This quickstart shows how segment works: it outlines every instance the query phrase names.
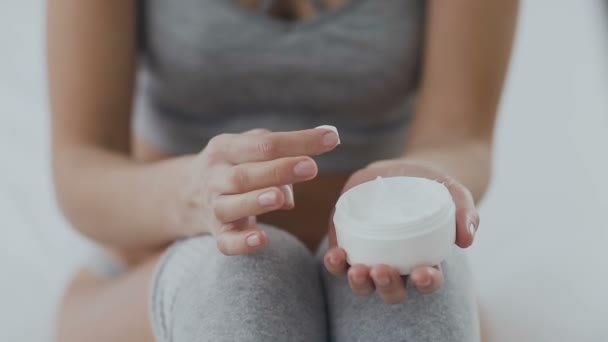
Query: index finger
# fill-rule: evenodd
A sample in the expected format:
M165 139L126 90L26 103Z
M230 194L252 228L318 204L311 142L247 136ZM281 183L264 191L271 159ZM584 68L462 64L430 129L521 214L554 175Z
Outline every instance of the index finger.
M223 160L233 164L239 164L253 162L267 161L285 157L308 156L313 156L328 152L334 149L339 143L339 137L336 131L326 128L317 128L290 132L277 132L255 135L228 135L220 136L210 144L211 148L221 155Z

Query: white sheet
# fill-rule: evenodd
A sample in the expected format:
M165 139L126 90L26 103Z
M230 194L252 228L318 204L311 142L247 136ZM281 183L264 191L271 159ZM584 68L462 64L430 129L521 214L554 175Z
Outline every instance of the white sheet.
M524 2L519 35L497 131L495 178L482 209L482 228L471 256L492 342L529 341L608 341L608 267L608 225L606 221L608 180L608 81L608 58L606 15L600 1L563 1L537 0ZM0 163L0 271L0 341L50 341L54 306L69 274L87 253L89 246L69 230L54 206L48 169L48 124L43 61L43 1L6 0L0 3Z

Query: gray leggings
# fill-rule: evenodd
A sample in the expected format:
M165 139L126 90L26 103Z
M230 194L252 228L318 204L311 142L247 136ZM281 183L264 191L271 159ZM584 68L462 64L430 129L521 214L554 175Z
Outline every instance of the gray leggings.
M443 266L446 281L442 289L431 295L422 295L410 286L408 299L404 303L396 305L383 304L378 295L363 298L352 293L345 278L337 278L327 273L322 265L322 258L313 256L300 241L288 233L271 227L265 227L270 242L264 249L252 255L240 256L224 256L218 250L212 236L202 236L177 242L166 253L157 269L151 289L151 318L155 335L160 342L223 341L325 341L351 342L362 341L395 341L476 342L480 340L477 310L470 274L462 251L456 250Z

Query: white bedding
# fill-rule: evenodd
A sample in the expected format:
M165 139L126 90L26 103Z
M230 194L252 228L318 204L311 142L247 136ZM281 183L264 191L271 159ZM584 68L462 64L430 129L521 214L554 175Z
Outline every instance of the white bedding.
M495 177L482 209L482 226L476 245L470 253L487 322L491 342L529 341L560 341L595 342L608 341L608 221L606 217L608 210L608 100L608 24L608 13L598 0L575 1L523 0L521 26L497 131ZM0 341L50 341L54 306L68 276L91 247L70 231L54 205L48 166L48 112L45 93L43 54L43 1L0 1L0 188L0 324Z

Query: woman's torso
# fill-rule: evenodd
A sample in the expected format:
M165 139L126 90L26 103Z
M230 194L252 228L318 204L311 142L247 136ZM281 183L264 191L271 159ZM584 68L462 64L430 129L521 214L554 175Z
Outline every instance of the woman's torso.
M134 124L136 138L135 157L140 160L154 160L178 154L199 152L214 135L227 132L239 132L261 127L283 131L308 128L331 123L339 128L342 142L336 151L316 158L321 174L315 181L295 186L296 209L289 212L279 212L264 216L261 220L283 227L295 234L310 246L314 246L326 231L332 208L349 173L374 160L398 156L405 146L405 134L410 115L410 99L416 87L422 37L424 2L417 0L349 0L338 7L300 21L289 22L245 7L236 0L146 0L141 12L143 45Z

